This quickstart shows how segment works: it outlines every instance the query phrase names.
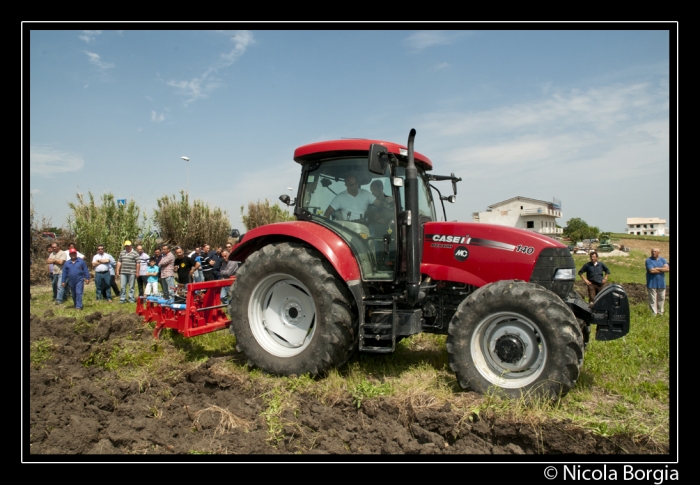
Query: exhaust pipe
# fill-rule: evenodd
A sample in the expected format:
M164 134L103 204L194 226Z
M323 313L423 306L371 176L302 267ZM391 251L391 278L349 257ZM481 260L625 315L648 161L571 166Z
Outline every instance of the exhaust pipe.
M405 187L405 199L406 207L410 214L409 224L407 228L407 256L406 260L407 266L407 291L406 300L409 305L414 305L419 301L420 287L420 266L421 260L420 249L420 226L418 206L418 188L417 171L414 159L414 140L416 133L416 129L411 129L409 134L407 146L408 150L408 162L406 170Z

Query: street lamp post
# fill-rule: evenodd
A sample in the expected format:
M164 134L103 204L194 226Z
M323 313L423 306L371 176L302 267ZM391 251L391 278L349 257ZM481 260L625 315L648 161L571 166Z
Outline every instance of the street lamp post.
M189 158L185 156L183 156L180 158L186 161L187 171L187 193L189 196Z

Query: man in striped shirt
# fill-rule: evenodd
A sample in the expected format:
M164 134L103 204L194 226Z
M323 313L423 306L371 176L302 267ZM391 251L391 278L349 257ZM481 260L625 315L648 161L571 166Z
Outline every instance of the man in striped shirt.
M118 258L116 269L116 277L120 278L121 290L120 299L120 303L126 303L126 286L129 285L129 300L131 303L135 303L135 287L138 258L138 253L132 248L131 241L127 240L124 243L124 250L121 251Z
M164 244L162 247L162 253L163 255L161 259L157 264L160 268L161 285L164 298L169 300L170 296L170 288L175 286L174 275L174 262L175 258L171 251L170 245Z

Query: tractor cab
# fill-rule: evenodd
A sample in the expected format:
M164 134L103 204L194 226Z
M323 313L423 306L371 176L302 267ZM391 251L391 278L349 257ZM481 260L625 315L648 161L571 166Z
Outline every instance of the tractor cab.
M407 241L400 233L405 229L405 210L406 149L395 144L365 140L339 140L304 146L297 150L302 155L294 157L302 166L303 171L296 204L295 213L299 219L315 222L335 232L349 245L358 260L363 281L396 281L405 251L397 241ZM436 221L434 205L425 175L425 169L431 169L430 161L423 157L424 162L418 169L418 222ZM380 144L393 152L396 163L382 165L379 171L376 166L371 169L367 154L370 144ZM348 153L348 145L353 146L363 141L364 153L360 155Z

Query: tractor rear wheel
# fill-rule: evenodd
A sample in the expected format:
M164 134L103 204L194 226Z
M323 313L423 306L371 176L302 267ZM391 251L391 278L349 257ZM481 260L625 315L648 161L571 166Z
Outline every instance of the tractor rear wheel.
M572 388L578 378L583 360L583 337L577 321L572 311L556 294L538 285L516 280L505 280L486 285L473 293L460 304L448 328L447 347L450 365L462 387L484 393L493 388L512 398L535 398L542 397L555 399L564 395Z
M264 247L249 257L237 272L237 277L233 285L230 306L231 323L230 329L237 339L237 350L245 354L249 364L270 373L282 375L303 374L319 375L346 362L356 347L357 323L353 310L352 298L344 282L320 253L302 244L289 242L272 244Z

